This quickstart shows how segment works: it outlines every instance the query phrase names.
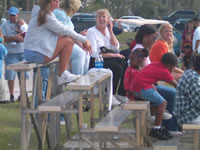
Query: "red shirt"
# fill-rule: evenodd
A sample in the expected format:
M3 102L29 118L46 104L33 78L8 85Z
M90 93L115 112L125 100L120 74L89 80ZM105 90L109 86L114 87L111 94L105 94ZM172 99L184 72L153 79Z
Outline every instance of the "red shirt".
M150 64L149 65L139 72L137 74L134 78L132 84L135 86L131 86L131 91L140 92L142 88L143 89L148 89L153 88L152 85L156 83L158 82L156 81L164 81L169 82L173 80L174 80L169 71L161 62L154 62Z
M130 93L133 80L136 75L136 74L140 71L130 66L126 69L126 71L124 77L124 88L126 91L126 95L129 99L133 100L131 99L134 99L134 95Z
M136 69L130 66L126 69L126 71L124 77L124 88L126 91L130 91L131 83L132 83L134 78L139 71L139 70Z

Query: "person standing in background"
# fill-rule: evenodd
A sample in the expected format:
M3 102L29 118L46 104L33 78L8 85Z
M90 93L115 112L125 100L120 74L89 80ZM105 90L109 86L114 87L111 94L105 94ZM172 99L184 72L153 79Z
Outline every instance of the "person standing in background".
M17 73L19 79L20 74L13 70L7 70L6 67L8 65L16 63L24 60L24 40L22 36L22 35L17 33L17 28L18 12L19 12L17 8L16 7L12 7L8 9L9 18L6 22L2 24L1 29L2 27L2 32L4 40L4 46L7 48L8 52L7 56L5 58L5 78L8 82L8 86L10 94L10 101L13 102L15 101L14 94L14 82L16 74ZM28 74L26 72L25 75L26 79L28 78Z
M193 19L193 24L194 22L195 29L192 42L192 46L193 52L195 52L199 54L200 54L200 18L198 17L197 17Z
M1 32L1 27L0 30L0 101L6 100L5 99L5 90L4 81L2 77L3 60L4 58L7 54L7 50L3 44L3 38Z

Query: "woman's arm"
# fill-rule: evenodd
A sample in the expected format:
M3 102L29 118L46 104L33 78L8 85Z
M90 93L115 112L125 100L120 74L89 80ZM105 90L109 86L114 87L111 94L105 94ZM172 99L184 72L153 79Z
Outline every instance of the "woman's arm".
M175 69L173 70L175 73L182 74L185 72L179 68L175 67Z
M125 59L125 57L119 53L101 53L101 54L104 58L117 57L124 59Z
M111 39L110 43L111 41L111 45L114 45L112 46L118 47L119 43L116 37L113 32L113 26L112 21L109 21L108 25L107 26L110 33Z
M96 57L98 56L99 52L97 48L97 42L95 36L95 35L92 30L89 29L87 35L86 36L87 40L89 40L91 44L92 49L92 53L91 56L95 58Z
M65 26L59 21L58 21L53 13L49 14L48 14L46 18L46 23L42 25L46 26L44 27L46 28L52 32L53 32L58 35L64 36L68 36L75 40L77 40L81 42L81 43L85 43L86 42L86 38L83 36L70 29L69 27Z

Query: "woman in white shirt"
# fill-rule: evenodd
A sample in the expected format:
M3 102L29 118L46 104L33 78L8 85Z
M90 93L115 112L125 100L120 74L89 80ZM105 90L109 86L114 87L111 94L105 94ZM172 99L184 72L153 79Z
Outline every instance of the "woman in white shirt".
M113 29L113 25L111 19L109 11L106 9L99 9L96 13L96 26L89 28L88 31L87 38L90 42L92 46L92 52L90 62L90 68L94 67L94 61L96 57L100 54L103 56L104 60L104 68L109 68L113 73L113 94L118 94L116 99L120 99L117 97L124 96L125 96L125 90L124 92L123 82L119 83L121 78L121 81L123 81L123 78L125 70L127 66L127 64L124 59L125 59L125 57L119 53L119 46L120 48L119 42L115 36L112 29ZM101 47L104 47L110 50L114 50L114 53L107 53L101 52ZM120 84L119 86L118 93L117 91L118 84Z

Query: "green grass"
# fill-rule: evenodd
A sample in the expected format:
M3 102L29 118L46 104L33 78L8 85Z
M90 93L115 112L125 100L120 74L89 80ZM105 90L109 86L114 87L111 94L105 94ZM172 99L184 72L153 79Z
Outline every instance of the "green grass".
M18 150L20 145L20 108L19 103L14 103L10 104L1 104L0 107L0 144L0 149L5 150Z

